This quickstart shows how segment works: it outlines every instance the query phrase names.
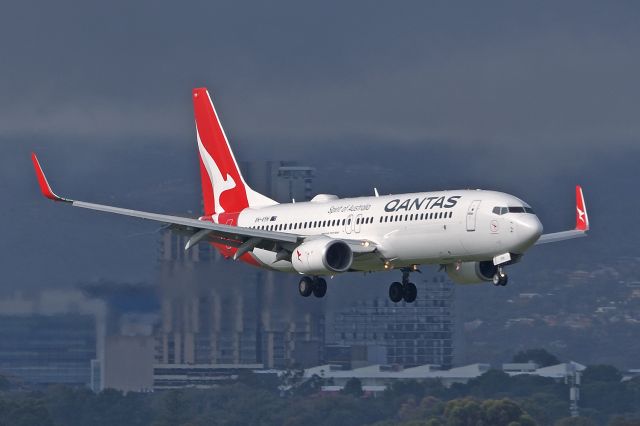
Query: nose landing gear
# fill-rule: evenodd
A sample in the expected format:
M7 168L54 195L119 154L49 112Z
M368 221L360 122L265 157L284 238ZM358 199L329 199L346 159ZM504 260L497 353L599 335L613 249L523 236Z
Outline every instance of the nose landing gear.
M417 271L417 269L412 270L407 268L402 268L402 283L398 282L394 282L390 285L389 290L389 297L392 302L397 303L404 299L404 301L408 303L412 303L416 300L417 296L417 288L414 283L409 281L409 274L413 271Z
M508 277L504 270L502 266L498 266L497 272L493 275L492 279L492 283L496 286L506 286L508 282Z
M299 292L301 296L305 297L309 297L313 293L314 297L321 298L325 296L327 289L327 284L325 279L320 277L311 277L305 276L300 279L299 284Z

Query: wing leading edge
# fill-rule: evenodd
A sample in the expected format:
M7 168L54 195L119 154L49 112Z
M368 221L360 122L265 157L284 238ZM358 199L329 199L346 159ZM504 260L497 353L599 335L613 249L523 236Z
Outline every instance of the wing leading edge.
M576 185L576 227L572 230L546 234L542 235L535 244L535 245L550 243L588 236L586 235L590 228L588 215L581 185Z

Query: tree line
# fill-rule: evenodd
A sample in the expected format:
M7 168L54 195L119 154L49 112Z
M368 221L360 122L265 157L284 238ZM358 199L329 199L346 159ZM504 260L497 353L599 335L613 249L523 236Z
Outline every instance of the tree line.
M351 379L341 393L329 394L319 392L325 381L318 377L304 381L296 373L280 377L261 374L244 374L234 383L207 390L185 389L150 393L122 392L111 390L94 393L86 389L57 386L36 390L19 386L0 376L0 426L70 426L101 425L140 426L268 425L305 426L325 425L418 426L520 426L541 425L564 426L640 426L640 377L621 382L621 373L612 366L588 366L583 375L580 405L581 417L569 418L569 386L551 379L526 375L512 377L499 370L491 370L465 384L455 384L446 388L439 380L410 380L394 382L381 396L366 395L359 380Z

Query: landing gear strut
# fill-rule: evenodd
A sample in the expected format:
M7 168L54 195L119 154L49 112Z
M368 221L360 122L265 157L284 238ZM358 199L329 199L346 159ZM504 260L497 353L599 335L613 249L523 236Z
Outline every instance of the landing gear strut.
M325 279L320 277L311 277L305 276L300 279L299 284L299 292L301 296L305 297L309 297L313 293L314 297L321 298L325 296L327 289L327 284Z
M392 302L397 303L404 299L405 302L410 303L415 302L417 295L417 288L413 282L409 282L409 274L413 271L407 268L402 268L402 283L398 282L394 282L390 285L389 290L389 297Z
M506 286L508 282L508 277L504 270L502 266L498 266L498 268L496 272L492 278L492 281L495 286Z

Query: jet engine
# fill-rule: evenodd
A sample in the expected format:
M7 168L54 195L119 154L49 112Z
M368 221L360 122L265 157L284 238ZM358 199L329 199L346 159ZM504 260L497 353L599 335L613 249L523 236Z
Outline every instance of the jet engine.
M483 261L479 262L462 262L457 269L457 264L449 264L445 265L445 270L452 281L459 284L469 284L480 283L486 281L491 281L493 277L496 273L498 268L494 265L492 261Z
M353 260L353 252L347 243L341 240L326 237L322 237L306 241L294 249L292 255L292 264L295 270L301 273L316 275L330 275L334 273L346 272L351 267Z

